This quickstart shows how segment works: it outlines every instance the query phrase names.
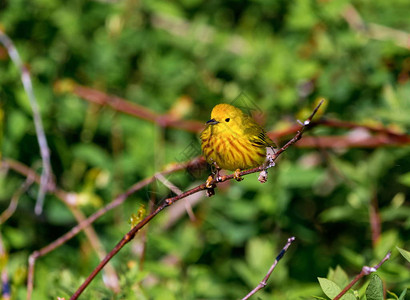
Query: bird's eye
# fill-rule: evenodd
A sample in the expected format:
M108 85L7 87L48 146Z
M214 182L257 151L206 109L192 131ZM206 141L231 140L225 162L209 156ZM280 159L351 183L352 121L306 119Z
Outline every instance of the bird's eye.
M225 121L228 122L230 121L230 118L226 118Z

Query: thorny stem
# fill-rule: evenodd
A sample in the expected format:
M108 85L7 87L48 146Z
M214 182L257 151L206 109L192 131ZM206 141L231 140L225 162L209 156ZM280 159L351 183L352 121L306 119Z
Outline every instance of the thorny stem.
M204 183L179 195L167 199L151 213L129 231L98 265L87 278L70 299L74 300L78 298L95 277L111 259L116 254L129 242L133 239L137 232L155 217L159 213L165 208L171 205L179 200L196 193L207 189L206 184ZM322 100L313 111L307 120L303 124L303 125L293 138L289 141L281 148L272 155L272 161L275 161L279 155L283 153L286 149L300 140L304 131L310 124L312 119L320 107L324 100ZM234 178L234 173L229 175L223 176L217 180L215 178L210 182L212 186L217 184ZM259 172L265 169L264 165L248 170L242 171L238 174L242 176L253 173Z
M276 258L266 275L263 279L258 285L257 287L256 287L243 298L242 299L242 300L246 300L248 299L258 291L266 286L267 282L275 268L281 258L283 257L287 250L295 239L295 237L291 237L290 239L289 237L286 244Z
M370 274L370 273L374 272L386 261L390 258L391 254L391 252L388 252L384 258L376 265L373 267L364 266L359 274L332 300L339 300L349 289L353 287L353 285L363 277Z

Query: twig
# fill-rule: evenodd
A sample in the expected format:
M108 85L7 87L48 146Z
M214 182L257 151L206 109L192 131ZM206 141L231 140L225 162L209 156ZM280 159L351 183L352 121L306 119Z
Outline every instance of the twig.
M359 137L351 136L333 136L307 137L303 139L300 143L298 143L297 147L302 148L331 148L335 149L364 148L391 147L405 146L410 144L410 135L395 136L389 135L380 134L373 136L363 136Z
M51 192L59 199L66 204L69 209L79 224L86 219L82 212L78 208L74 206L75 202L75 195L71 193L68 193L56 187ZM35 171L21 163L10 159L0 160L0 167L11 169L21 174L26 177L32 178L37 183L41 183L41 178ZM91 226L85 226L83 229L92 247L100 258L101 259L106 255L101 243L99 240L97 235ZM35 251L29 258L29 266L27 284L27 299L31 299L31 294L33 289L34 267L35 260L44 253L41 251ZM106 270L106 278L108 278L106 284L116 292L119 288L118 278L112 266L109 266ZM48 249L48 252L54 249Z
M330 148L348 148L363 147L367 148L371 147L390 146L394 146L410 144L410 136L393 130L387 127L362 124L332 119L322 119L313 121L312 120L311 127L322 126L337 128L343 128L355 130L362 129L370 134L359 137L349 135L345 136L331 136L309 137L305 137L296 147L309 148L315 147ZM274 140L293 134L299 130L299 125L294 125L283 130L268 132L269 137ZM371 135L370 133L374 133L376 135Z
M118 196L110 203L87 218L83 218L79 223L68 232L56 240L45 247L32 253L29 258L28 278L27 285L28 295L27 299L31 299L31 293L33 289L34 268L36 259L45 255L59 247L85 229L101 216L123 203L129 196L147 185L151 183L155 180L155 175L135 184L122 194ZM188 162L175 165L160 173L169 175L170 173L185 169L192 164L205 163L205 160L196 158ZM13 162L10 164L16 169L26 172L31 169L24 169L21 164ZM68 194L67 198L71 198L72 196ZM57 188L55 192L59 191ZM8 161L9 165L10 161Z
M289 247L295 239L295 237L290 237L292 238L288 238L286 245L283 248L277 257L264 278L263 279L258 285L257 287L256 287L243 298L242 299L242 300L246 300L248 299L257 292L266 286L267 282L275 268L280 259L283 257Z
M159 172L156 176L156 178L160 181L174 193L174 194L178 195L182 194L182 191L176 186L161 174ZM184 201L186 211L191 221L195 221L197 219L196 218L193 212L192 207L187 199L184 199L187 201Z
M38 251L34 251L29 257L28 262L27 291L27 299L30 300L34 285L34 269L36 260L40 257L44 255L53 250L62 244L60 239L61 244L55 243L50 244L53 246L58 245L54 248L47 246ZM106 254L106 253L93 227L89 223L89 225L83 228L85 234L91 245L93 249L101 260ZM112 265L108 265L105 274L104 283L115 292L119 292L119 282L118 277L115 270ZM69 209L78 223L83 223L86 219L82 212L76 207L72 206L68 206ZM67 196L72 198L72 195Z
M155 180L155 175L145 179L133 185L125 192L117 196L114 200L104 207L97 211L86 219L85 219L65 234L47 246L37 251L40 257L50 252L63 244L72 238L82 230L93 223L93 222L106 213L111 210L123 203L129 196L151 183ZM169 175L170 173L185 169L189 165L193 163L197 163L197 160L193 160L186 163L179 164L172 167L160 173Z
M200 201L204 199L203 195L199 194L194 194L188 197L186 197L184 203L178 202L176 203L168 209L168 217L166 223L164 223L161 229L165 231L168 230L175 225L180 218L187 212L186 203L187 202L189 203L190 207L193 207L197 205Z
M384 258L376 265L374 267L364 266L359 274L342 290L333 300L337 300L341 298L349 289L353 287L353 285L363 277L370 274L371 273L377 271L378 268L386 261L390 258L391 254L391 252L388 252Z
M50 152L45 135L37 102L34 93L29 71L23 64L21 60L18 52L11 39L0 29L0 43L2 43L7 50L10 57L21 73L21 79L30 103L33 114L34 123L42 160L42 166L43 166L41 175L40 186L35 208L35 212L37 215L41 214L44 200L46 192L54 188L54 184L50 159Z
M47 254L60 246L80 232L81 230L85 230L87 237L92 228L88 228L94 221L110 210L123 203L128 196L155 180L155 176L153 176L131 186L126 192L118 196L109 204L86 219L84 216L73 213L77 210L74 206L75 202L75 194L68 193L56 187L53 191L53 194L65 203L70 209L77 219L78 225L73 228L64 235L45 247L32 253L29 258L29 262L27 286L27 299L31 299L31 294L33 289L34 267L36 259ZM36 183L40 183L40 177L34 170L19 162L9 159L2 159L0 163L1 168L11 169L19 173L24 176L32 178ZM185 169L191 166L197 166L205 163L205 159L201 158L195 158L187 162L173 165L161 173L165 175L174 172ZM94 248L100 248L92 243Z
M297 147L315 148L319 146L323 148L371 148L385 146L391 146L406 145L410 144L410 136L402 134L382 126L375 126L337 120L321 119L311 123L311 127L321 125L329 127L353 129L362 128L379 135L364 137L360 139L355 139L350 136L335 136L307 137L300 143L298 143ZM171 127L191 132L198 133L204 129L204 123L193 120L181 120L167 114L160 115L146 108L121 98L111 95L106 94L100 91L65 80L56 83L56 88L61 91L69 91L86 100L104 106L108 106L117 111L131 115L135 117L153 122L163 127ZM296 133L301 128L298 124L286 129L268 132L269 137L274 140L282 138Z
M131 115L141 119L155 123L163 127L168 127L181 129L190 132L200 132L205 126L202 122L187 120L176 119L175 117L167 114L159 114L142 106L113 95L109 95L98 90L76 84L73 82L61 81L56 83L56 89L60 91L66 91L71 92L80 97L90 102L103 106L108 106L117 111Z
M308 137L296 146L301 147L315 148L317 147L328 148L371 148L383 146L391 146L406 145L410 144L410 136L398 133L386 127L366 125L343 121L335 120L319 120L311 123L311 127L322 125L329 127L353 129L362 128L379 135L373 136L368 136L357 139L350 136L334 136ZM67 90L88 101L104 106L108 106L117 111L121 112L149 121L153 122L163 127L170 127L196 133L202 131L204 127L203 123L193 120L184 120L176 119L168 114L160 115L146 108L121 98L106 94L100 91L73 83L60 82L55 85L61 90ZM284 130L268 132L269 137L274 140L296 133L301 128L298 124Z
M186 197L204 190L207 190L206 183L204 183L179 195L165 199L163 203L159 205L156 209L130 230L98 265L87 278L70 299L74 300L78 298L95 277L112 258L114 256L129 242L134 238L137 232L149 222L159 213L165 208ZM323 102L323 99L313 111L309 118L305 121L300 129L294 137L272 155L271 159L274 161L288 148L299 140L300 140L304 131L310 124L312 119ZM207 184L215 186L220 183L234 178L235 174L229 174L221 177L213 180ZM242 176L262 171L266 169L266 165L263 165L252 169L239 172L237 175Z
M22 194L26 192L29 187L33 184L34 180L33 178L29 176L20 187L13 195L11 199L10 203L6 210L0 215L0 224L4 224L14 213L17 207L18 201Z

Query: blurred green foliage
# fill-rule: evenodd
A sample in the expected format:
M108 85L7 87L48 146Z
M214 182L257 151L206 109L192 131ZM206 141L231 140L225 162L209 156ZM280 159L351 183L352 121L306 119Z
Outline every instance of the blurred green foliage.
M294 123L300 111L310 110L315 99L323 97L329 100L325 116L353 122L385 125L409 134L410 122L410 51L388 38L378 40L351 28L345 18L347 5L354 5L366 23L373 23L405 32L410 31L407 0L342 1L310 0L288 1L261 0L249 1L166 1L2 0L0 4L0 25L13 41L30 70L52 155L52 167L59 187L79 194L83 211L89 215L136 182L162 169L166 164L191 158L183 151L193 142L197 142L197 135L174 129L164 129L143 120L90 104L71 93L58 93L53 88L55 83L66 78L127 99L159 113L166 113L189 97L184 118L206 121L213 106L221 102L233 102L242 91L265 113L267 130L282 128ZM192 222L185 214L168 228L170 210L166 210L149 225L144 265L140 266L138 247L142 244L141 234L112 260L120 277L121 293L116 295L105 286L100 274L85 292L83 299L240 299L260 282L289 236L297 239L275 270L267 286L255 296L261 299L313 299L314 294L321 299L329 294L320 287L326 282L341 288L366 265L375 265L391 249L394 254L377 273L389 291L399 296L410 283L409 264L395 248L410 249L409 147L387 147L334 151L291 147L270 172L269 182L261 186L254 174L218 189L214 197L202 200L194 209L197 220ZM8 255L4 263L10 276L13 299L24 299L28 254L45 246L72 228L76 222L68 209L55 196L47 195L43 216L34 216L33 209L38 187L33 185L20 199L16 213L1 228L1 237ZM38 171L41 165L30 107L16 68L9 59L4 49L0 47L0 141L2 158L11 158L26 164ZM80 235L41 259L36 264L34 299L69 297L99 261L84 234ZM160 183L145 188L129 198L124 204L95 223L95 228L106 249L110 250L129 229L128 219L152 198L163 200L170 192ZM10 170L0 170L0 206L3 212L13 194L25 179ZM185 171L166 178L183 190L203 182L209 172L204 170L194 178ZM369 206L372 201L377 201L381 220L380 239L372 244ZM318 127L311 131L316 135L341 135L347 130ZM365 296L367 286L381 285L369 276L364 284L355 287L361 298Z

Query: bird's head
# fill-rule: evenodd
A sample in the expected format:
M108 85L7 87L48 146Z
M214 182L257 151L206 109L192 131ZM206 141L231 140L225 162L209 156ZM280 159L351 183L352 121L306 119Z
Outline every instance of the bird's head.
M225 129L239 130L242 123L242 119L243 113L240 109L233 106L229 104L223 104L219 104L214 107L211 113L211 120L207 121L207 125L213 126L215 130L221 131Z

